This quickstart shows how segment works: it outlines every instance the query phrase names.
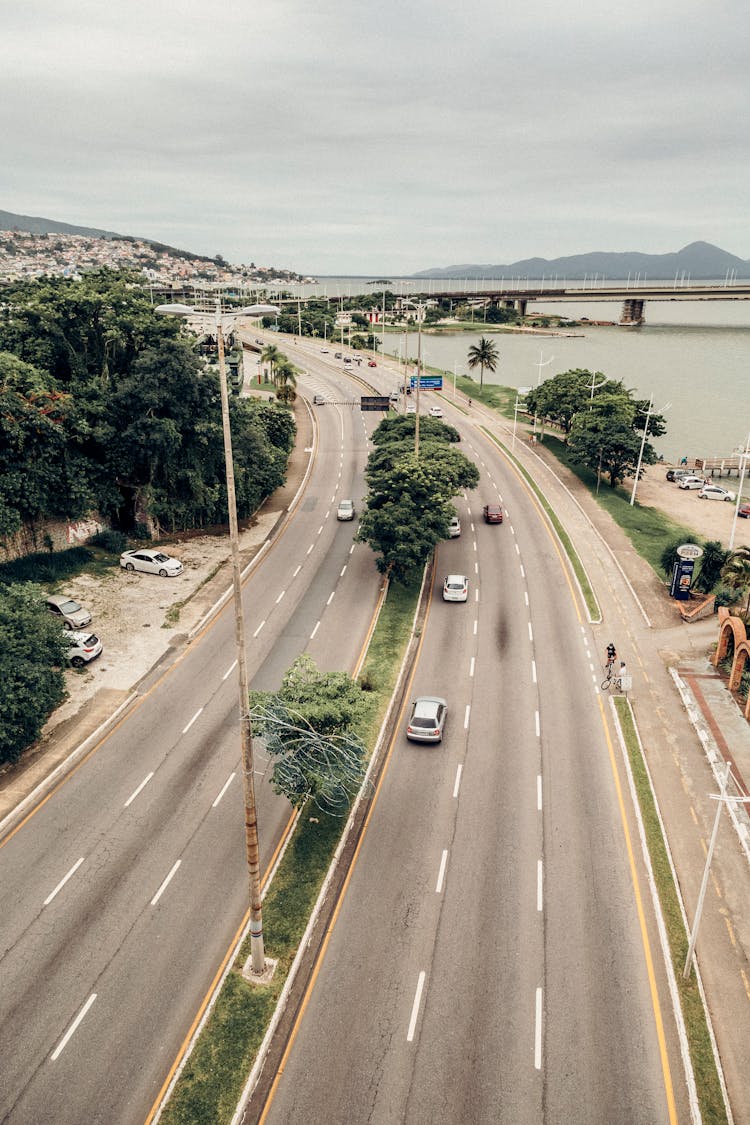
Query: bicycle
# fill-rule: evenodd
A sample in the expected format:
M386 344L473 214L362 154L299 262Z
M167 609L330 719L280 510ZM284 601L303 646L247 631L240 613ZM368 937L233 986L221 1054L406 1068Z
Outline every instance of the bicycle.
M605 679L602 681L600 691L606 691L611 689L622 691L622 684L621 677L614 667L615 663L615 658L608 660L604 667L606 674Z

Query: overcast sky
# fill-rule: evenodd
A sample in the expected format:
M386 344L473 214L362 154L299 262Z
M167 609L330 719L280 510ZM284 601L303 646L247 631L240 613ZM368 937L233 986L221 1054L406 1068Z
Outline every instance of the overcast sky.
M205 0L26 0L2 6L0 45L1 209L156 239L193 251L315 274L401 275L434 266L464 263L507 263L530 256L550 257L596 250L670 252L701 238L750 259L748 138L750 11L745 0L660 0L626 5L620 0L539 0L526 4L501 0L389 0L368 4L328 0L226 0L217 6Z

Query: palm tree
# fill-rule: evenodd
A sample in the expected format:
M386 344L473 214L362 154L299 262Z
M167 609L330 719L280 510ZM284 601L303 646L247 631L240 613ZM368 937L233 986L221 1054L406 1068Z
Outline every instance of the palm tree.
M273 375L273 381L276 388L276 397L280 402L291 403L296 400L296 368L288 359L280 356L276 363Z
M732 589L739 591L750 586L750 546L741 546L731 552L721 571L721 577L724 583ZM746 618L750 610L750 591L744 613Z
M491 372L495 372L499 357L496 344L488 338L481 337L478 344L470 346L468 353L468 366L472 369L480 366L480 393L483 387L483 376L485 368Z
M267 364L270 369L271 380L274 381L274 373L278 364L283 358L282 354L277 346L272 344L267 344L264 348L261 354L261 363Z
M729 553L718 541L708 541L704 544L699 575L695 582L695 586L707 594L711 592L719 579L723 567L727 561Z

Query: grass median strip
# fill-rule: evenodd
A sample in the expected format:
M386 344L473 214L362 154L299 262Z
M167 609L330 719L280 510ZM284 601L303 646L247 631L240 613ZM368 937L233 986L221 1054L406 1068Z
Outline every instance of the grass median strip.
M623 696L614 700L619 724L627 751L645 832L649 854L667 932L670 952L686 1029L702 1118L704 1125L718 1125L727 1121L723 1097L702 1000L694 972L686 982L682 976L688 949L688 939L648 772L643 757L630 705Z
M530 474L499 438L485 427L481 427L486 436L497 445L514 464L536 496L548 516L569 559L580 586L591 621L601 621L601 611L585 570L571 539L547 499Z
M325 814L313 805L307 805L263 902L264 928L268 956L279 959L272 983L264 987L251 986L242 976L241 969L249 954L249 938L241 949L160 1119L164 1125L219 1125L230 1122L247 1077L271 1019L347 819ZM359 681L366 684L373 703L359 733L372 750L392 694L410 635L420 588L419 582L408 587L390 585Z

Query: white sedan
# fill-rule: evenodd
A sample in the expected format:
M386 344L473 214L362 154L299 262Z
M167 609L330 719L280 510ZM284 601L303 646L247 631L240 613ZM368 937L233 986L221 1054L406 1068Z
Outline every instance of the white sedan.
M443 416L442 408L439 406L432 406L429 411L429 417L442 418Z
M181 573L183 569L183 565L180 561L157 550L149 549L139 549L124 552L120 559L120 566L130 572L137 570L143 572L157 574L163 577L175 576Z
M736 498L736 493L717 485L705 485L698 493L698 497L702 499L708 499L733 502Z
M693 490L702 489L707 486L705 478L693 475L689 475L680 479L678 483L678 488L685 490Z

